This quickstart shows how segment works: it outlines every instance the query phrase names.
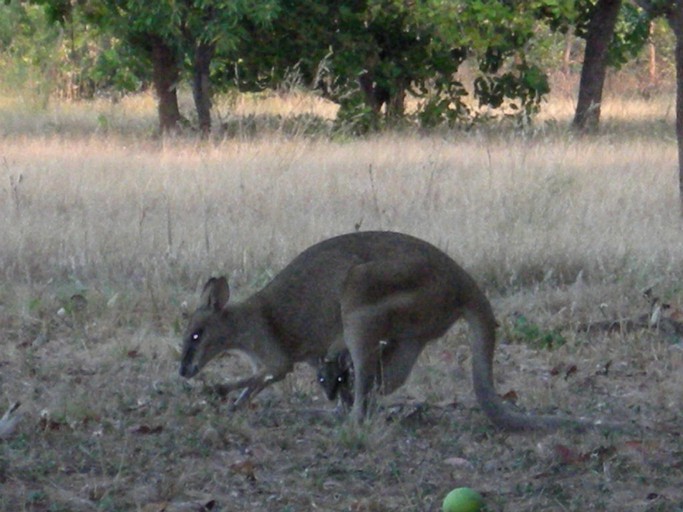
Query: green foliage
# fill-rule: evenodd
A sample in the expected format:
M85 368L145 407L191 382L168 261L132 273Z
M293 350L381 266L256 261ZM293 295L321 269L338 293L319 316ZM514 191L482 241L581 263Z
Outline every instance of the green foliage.
M6 87L28 87L46 97L56 95L67 98L91 97L96 93L111 91L130 91L138 89L145 74L144 68L136 57L122 41L89 24L81 10L68 11L58 2L40 2L36 4L14 1L0 5L0 59L3 63L4 75L2 79Z
M460 82L454 81L448 85L448 93L444 95L438 94L429 95L421 104L417 114L417 118L421 127L432 128L441 125L446 125L452 127L470 117L471 111L463 99L469 94Z
M565 344L566 340L559 331L545 329L532 322L523 315L520 314L515 316L513 323L506 334L510 339L519 341L529 345L533 348L542 349L552 349L557 348Z
M204 0L195 0L184 2L169 0L157 2L149 2L141 0L101 0L100 9L90 9L88 17L138 50L149 51L149 36L159 37L168 45L177 49L180 62L191 68L193 53L198 43L212 44L224 59L224 54L232 55L240 42L248 36L247 28L251 23L255 26L265 26L277 15L279 7L277 0L249 1L245 0L208 2Z
M507 106L510 110L522 113L525 120L538 112L540 103L543 98L550 90L546 74L540 70L537 66L522 64L513 67L511 71L499 75L489 76L484 75L477 78L474 83L475 94L479 99L479 105L487 105L496 109L503 107L506 99L512 99Z
M97 84L97 89L107 89L128 92L138 90L148 78L147 73L130 46L125 44L113 38L109 47L101 51L94 62L90 74L91 79Z
M623 2L620 13L615 29L614 35L608 50L608 64L618 69L630 60L636 57L647 41L649 36L651 18L646 12L634 5L628 2Z
M362 451L368 448L369 442L369 429L363 425L359 426L349 423L350 424L341 425L335 433L334 433L337 443L346 450L354 453Z
M438 8L439 33L447 35L449 41L455 41L458 48L467 48L467 54L478 62L479 74L474 81L473 95L478 101L480 107L485 106L495 110L505 109L506 115L518 116L528 119L538 111L540 101L549 91L547 76L538 65L528 62L528 52L540 27L551 26L558 30L565 29L573 13L572 1L529 1L521 2L491 1L460 2L458 8L439 2L432 3ZM464 98L463 88L458 88L458 98Z
M29 78L27 68L40 71L39 82L51 85L47 94L55 93L68 98L93 96L96 92L137 90L150 80L149 54L151 36L160 37L177 51L179 64L186 64L188 73L191 69L194 48L200 41L214 44L218 52L233 52L241 38L245 37L244 19L261 26L277 15L277 0L207 2L200 0L179 3L174 1L146 2L139 0L95 0L85 3L60 0L37 0L33 2L13 1L0 5L0 50L4 61L12 61L17 81L26 82Z
M38 7L24 4L15 0L8 3L0 3L0 63L3 71L0 79L5 88L17 90L27 85L36 92L40 93L49 92L48 73L54 66L56 55L55 47L60 37L60 31L50 25L42 9Z
M47 494L41 490L34 490L36 491L31 491L26 495L26 500L28 504L38 504L47 500L48 498Z
M650 24L656 12L652 16L636 5L630 2L622 2L613 37L608 50L608 64L618 69L630 60L636 57L648 40ZM585 39L588 34L588 26L595 6L598 0L578 0L575 26L575 35Z
M340 108L334 123L334 131L339 134L348 135L363 135L376 130L380 128L380 121L373 110L365 103L364 99L360 93L351 93L343 97L339 100Z
M578 37L584 37L596 0L472 0L419 0L413 3L400 0L244 0L208 2L201 0L147 2L142 0L92 0L84 3L61 0L8 1L0 6L0 61L6 70L3 81L26 83L66 97L89 97L101 92L138 90L151 80L151 40L160 40L173 51L185 80L194 76L196 49L207 45L211 56L210 77L213 89L220 91L236 86L241 90L257 91L286 84L317 90L340 105L336 128L349 133L366 133L407 119L425 127L466 124L483 117L512 117L528 120L536 113L549 88L546 72L548 54L557 50L555 35L574 28ZM609 55L611 65L619 67L637 55L648 37L650 19L639 7L624 1ZM474 87L468 89L458 74L465 59L475 64ZM417 109L408 116L403 112L406 94L417 99ZM364 87L359 87L359 76L366 77Z
M552 21L555 26L567 27L572 1L529 1L512 3L504 1L449 1L427 0L411 3L395 0L376 0L337 2L298 2L282 0L279 18L268 30L255 29L251 32L255 45L248 39L232 66L225 66L224 71L235 70L228 78L238 81L240 87L249 90L275 86L294 68L304 85L319 88L324 95L341 106L336 125L352 132L363 133L395 122L403 116L403 95L408 93L419 101L415 119L423 126L468 124L474 116L467 98L471 92L479 103L493 109L507 108L508 115L530 116L537 111L540 100L548 91L548 82L541 68L525 61L525 49L530 45L538 27ZM474 91L468 91L457 76L460 66L467 57L475 59L480 71ZM358 77L364 75L372 90L358 86ZM385 120L378 118L379 110L384 104Z

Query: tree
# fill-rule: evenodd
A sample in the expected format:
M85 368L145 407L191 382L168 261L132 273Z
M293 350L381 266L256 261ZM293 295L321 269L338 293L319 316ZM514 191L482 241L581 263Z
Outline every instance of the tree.
M182 52L173 24L177 20L175 3L168 0L157 2L145 2L141 0L94 0L89 4L84 4L88 19L120 38L136 51L140 60L152 63L152 81L158 100L159 131L163 133L174 132L182 118L178 105L177 90L181 72Z
M68 0L35 0L34 3L43 7L49 19L71 29L71 34L75 33L75 20L84 20L119 39L133 51L137 60L144 64L152 63L151 79L159 100L158 108L160 132L173 131L181 118L178 106L176 88L180 74L180 56L179 47L169 35L168 28L173 14L170 2L157 2L151 3L140 0L93 0L89 2L72 2Z
M683 214L683 0L637 0L637 4L646 11L651 18L664 16L672 30L676 39L675 56L676 80L676 133L678 152L679 198L681 210L681 214Z
M671 27L676 39L675 57L676 69L676 132L678 152L679 198L681 209L683 215L683 0L672 0L674 1L644 2L653 16L661 13L665 15L668 22Z
M676 39L675 59L676 63L676 132L678 148L679 188L679 199L681 203L681 212L683 215L683 0L675 0L667 13L667 19L675 35Z
M603 88L606 74L609 43L613 36L622 0L598 0L591 10L585 36L586 41L584 57L580 81L578 101L572 126L581 131L595 129L599 122Z
M294 69L306 85L319 87L326 97L340 104L338 122L358 125L359 132L404 118L404 100L407 93L419 100L417 119L424 125L470 122L475 115L464 98L471 92L481 105L527 117L535 112L549 85L544 72L526 58L525 47L532 43L537 23L544 23L553 16L562 17L574 2L568 0L529 0L518 2L496 0L484 2L428 0L409 2L402 0L349 0L343 1L281 0L281 14L271 29L264 31L253 29L251 39L260 42L238 52L240 59L224 69L235 70L233 77L243 87L254 88L272 86ZM468 56L479 63L479 72L474 89L469 92L457 77L458 68Z
M629 60L637 56L648 40L650 32L651 17L649 13L630 2L624 3L620 0L580 0L577 4L576 34L586 40L585 50L580 82L578 101L572 126L579 131L591 131L598 127L601 110L602 96L607 67L619 68Z
M142 0L94 0L85 5L90 19L124 40L132 47L138 50L141 59L147 59L152 62L154 87L159 101L159 128L162 133L176 130L181 118L177 98L177 87L183 73L190 74L200 133L207 135L211 128L211 62L218 53L231 51L235 49L240 38L246 36L242 28L245 18L257 24L267 24L277 12L277 0L240 1L226 0L207 2L203 0L165 0L157 2L149 2Z
M139 89L141 82L149 80L149 76L145 69L120 41L87 20L83 9L72 7L71 3L57 0L40 0L32 1L8 0L0 5L0 50L9 61L3 66L3 79L22 78L33 82L34 91L40 91L45 100L55 95L68 99L92 98L95 93L127 92Z
M149 45L148 52L152 62L153 71L152 75L154 87L158 100L159 129L162 134L175 131L182 118L178 105L177 90L180 75L178 59L178 52L158 34L148 34L145 46Z
M211 65L214 57L233 56L241 41L247 44L258 44L251 39L245 27L247 23L260 27L267 28L280 10L277 0L225 0L209 2L202 0L183 0L178 11L179 37L187 61L191 62L191 69L193 96L197 113L199 130L202 136L207 136L211 129L211 106L212 88Z

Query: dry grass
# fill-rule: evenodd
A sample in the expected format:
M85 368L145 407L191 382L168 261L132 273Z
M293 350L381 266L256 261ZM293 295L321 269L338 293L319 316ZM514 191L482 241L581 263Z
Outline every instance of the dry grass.
M342 142L289 136L279 131L203 144L184 139L159 141L142 135L153 131L153 104L139 98L120 105L61 106L40 113L14 104L0 107L4 133L0 141L0 316L3 352L0 356L0 393L3 403L21 399L23 415L17 434L0 443L0 510L194 510L213 502L213 510L340 511L437 510L450 487L469 485L483 492L489 510L679 510L683 507L681 422L683 351L680 340L652 331L585 335L576 326L589 321L634 315L649 310L640 292L648 286L668 302L681 302L683 246L669 99L605 105L608 129L596 137L578 139L563 133L572 102L555 101L535 131L495 133L477 132L424 136L405 134ZM502 325L497 375L500 392L515 391L521 407L630 421L661 429L637 434L508 435L494 431L471 398L465 330L458 327L425 354L410 381L366 427L356 430L334 415L305 367L258 398L249 410L229 415L225 404L203 393L201 383L185 383L176 375L180 302L193 300L207 275L227 273L241 297L258 288L300 250L321 238L355 229L403 230L438 244L460 261L486 288ZM567 343L551 350L539 348L539 337L519 328L520 315L537 326L541 336L558 331ZM233 359L222 359L203 376L212 383L241 368ZM271 105L259 114L280 112Z

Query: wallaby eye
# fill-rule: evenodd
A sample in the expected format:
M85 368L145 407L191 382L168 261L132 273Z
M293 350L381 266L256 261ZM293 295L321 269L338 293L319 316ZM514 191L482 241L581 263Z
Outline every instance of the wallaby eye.
M198 342L203 332L201 329L196 331L191 335L191 341L195 343Z
M337 380L340 384L341 383L344 381L344 377L345 376L341 375L337 377Z

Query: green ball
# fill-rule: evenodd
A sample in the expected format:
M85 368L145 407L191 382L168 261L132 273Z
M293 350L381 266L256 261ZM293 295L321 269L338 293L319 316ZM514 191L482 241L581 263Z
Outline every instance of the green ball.
M483 504L483 500L481 495L473 489L467 487L455 488L447 494L443 502L443 512L479 512Z

